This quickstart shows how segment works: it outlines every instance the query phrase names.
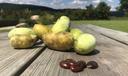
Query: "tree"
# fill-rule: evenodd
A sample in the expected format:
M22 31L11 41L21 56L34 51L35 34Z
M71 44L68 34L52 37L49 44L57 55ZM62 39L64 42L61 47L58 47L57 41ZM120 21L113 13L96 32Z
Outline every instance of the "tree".
M128 0L120 0L120 5L121 3L120 10L127 12L128 12Z
M128 0L120 0L120 5L121 3L119 10L119 11L123 11L125 14L125 16L128 16Z
M109 19L110 11L110 6L108 6L105 2L101 2L97 5L96 9L97 17L100 19Z
M95 9L93 5L91 4L88 6L86 6L86 17L87 19L91 19L95 18Z

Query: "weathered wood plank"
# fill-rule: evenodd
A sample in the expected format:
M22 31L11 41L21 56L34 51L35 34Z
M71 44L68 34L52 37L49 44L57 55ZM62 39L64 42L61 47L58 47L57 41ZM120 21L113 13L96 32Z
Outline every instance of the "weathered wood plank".
M17 75L23 72L21 71L24 71L25 67L26 69L28 65L29 66L30 63L44 50L42 50L44 47L44 45L39 45L35 47L34 47L31 49L13 49L9 44L9 42L7 38L7 33L3 33L2 35L1 33L0 44L0 76L10 76Z
M127 52L128 46L114 40L102 35L99 33L90 29L85 26L73 26L81 29L85 32L88 32L93 34L97 39L97 44L96 49L93 54L82 56L77 54L73 52L60 52L48 49L43 52L27 69L23 72L21 76L127 76L128 72L127 73L128 67L127 69L128 61L128 50ZM66 70L59 67L59 62L64 59L68 59L66 58L72 58L76 60L83 60L88 62L88 61L92 60L96 61L99 65L99 68L94 70L86 68L83 72L77 73L73 73L69 70Z
M96 31L91 29L92 28L88 28L88 26L77 26L75 27L80 28L84 31L86 31L93 34L97 39L97 45L96 49L100 51L100 54L96 55L96 57L91 57L92 59L99 60L97 61L101 63L99 64L104 66L100 66L102 69L103 70L101 74L103 73L105 75L99 75L100 76L126 76L128 74L126 70L128 70L128 68L126 67L128 64L128 57L127 59L128 54L127 52L128 46L119 42L118 42L115 40L109 38L103 35ZM90 74L94 74L92 75L89 76L98 76L98 75L94 75L98 73L93 72L95 73L88 73ZM114 72L113 73L113 75L110 73L108 71L106 75L105 72L106 74L106 70ZM109 75L107 74L111 74L112 75ZM94 27L93 29L95 29Z
M78 74L75 74L68 70L67 70L60 68L59 63L60 61L64 59L71 58L70 54L72 54L70 52L66 53L68 52L61 52L48 49L46 49L33 63L29 66L21 76L78 76Z
M92 25L87 25L87 27L93 30L98 32L103 35L109 37L118 41L127 45L128 45L128 33L115 30L104 28Z

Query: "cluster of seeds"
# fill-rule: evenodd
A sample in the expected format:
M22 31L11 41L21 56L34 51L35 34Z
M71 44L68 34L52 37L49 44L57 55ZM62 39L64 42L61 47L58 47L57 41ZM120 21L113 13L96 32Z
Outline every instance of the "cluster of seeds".
M94 69L98 68L98 64L94 61L89 61L87 64L86 62L82 60L78 61L76 61L72 59L65 59L67 60L63 60L60 62L60 66L65 69L69 69L73 72L80 72L84 70L86 68Z

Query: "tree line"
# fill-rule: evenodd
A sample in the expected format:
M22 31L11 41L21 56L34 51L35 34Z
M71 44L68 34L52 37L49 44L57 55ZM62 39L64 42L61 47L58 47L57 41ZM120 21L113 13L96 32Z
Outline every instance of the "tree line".
M128 17L128 0L120 0L120 7L118 7L118 11L123 11L124 12L126 17Z
M89 19L108 19L109 17L110 8L105 2L101 2L97 7L94 7L91 3L90 5L85 7L87 9L62 9L54 11L44 10L43 11L39 9L35 10L34 10L27 8L18 10L16 9L17 10L7 9L8 10L1 8L0 11L0 19L18 19L22 18L27 19L32 15L37 14L42 16L46 16L50 15L51 17L51 15L55 17L55 19L59 17L58 16L62 15L66 15L68 16L73 20Z
M21 7L17 9L10 9L0 8L0 25L5 23L5 25L7 25L7 26L10 25L11 25L11 21L10 23L9 20L10 20L14 23L12 23L13 25L19 23L17 22L21 22L26 21L31 22L30 19L31 16L34 15L40 15L42 19L42 22L45 24L50 24L55 22L60 16L65 15L69 17L70 17L71 20L91 20L106 19L110 19L110 15L111 11L110 12L111 7L109 6L104 2L101 2L95 7L91 4L87 6L84 7L87 9L57 9L59 10L54 9L50 9L50 10L46 8L44 9L46 10L42 10L40 6L39 10L38 8L34 9L35 10L25 7L26 6L22 6L26 8L22 9L20 9ZM128 0L121 0L120 2L121 6L119 8L118 6L118 11L122 11L125 12L125 15L128 15ZM5 20L6 22L7 20L9 24L8 25L6 24ZM31 7L33 8L33 7L35 8L36 6ZM2 23L3 21L4 23Z

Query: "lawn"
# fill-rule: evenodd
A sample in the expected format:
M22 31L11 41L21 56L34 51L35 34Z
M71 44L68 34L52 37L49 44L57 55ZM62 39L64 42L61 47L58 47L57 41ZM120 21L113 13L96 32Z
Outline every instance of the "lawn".
M72 22L79 25L82 24L92 24L103 27L112 29L116 30L125 31L123 32L128 32L128 20L85 20L83 21L74 21Z

